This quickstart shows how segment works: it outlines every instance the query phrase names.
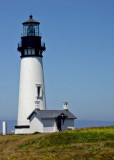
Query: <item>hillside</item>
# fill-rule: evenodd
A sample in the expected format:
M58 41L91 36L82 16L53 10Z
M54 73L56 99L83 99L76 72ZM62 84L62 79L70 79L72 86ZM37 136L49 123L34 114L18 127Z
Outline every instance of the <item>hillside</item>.
M43 134L23 135L10 135L4 136L0 135L0 160L38 160L69 160L114 160L114 127L98 127L96 128L91 128L77 129L73 131L66 131L57 133L47 134Z

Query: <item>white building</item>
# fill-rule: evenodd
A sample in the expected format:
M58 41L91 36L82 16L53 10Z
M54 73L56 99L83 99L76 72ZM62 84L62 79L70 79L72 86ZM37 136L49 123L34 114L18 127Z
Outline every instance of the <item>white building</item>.
M31 14L30 17L27 21L23 22L23 35L21 38L21 43L18 44L18 51L21 52L21 60L20 79L19 100L18 111L18 115L17 126L15 126L15 134L27 134L37 132L47 133L48 132L54 132L60 130L65 130L69 127L73 127L74 125L73 121L76 117L73 115L67 110L68 111L62 110L55 110L57 111L46 110L45 93L44 81L43 70L43 65L42 61L43 55L43 51L45 51L45 43L40 42L42 37L41 38L39 31L39 25L40 23L33 19ZM67 109L67 103L64 103L64 109ZM61 117L63 116L64 118Z
M76 119L76 117L68 110L43 110L35 109L28 117L27 119L30 121L30 125L26 126L26 130L25 128L20 128L18 129L17 127L16 133L21 134L25 134L29 132L30 133L40 132L43 133L48 133L62 131L69 129L74 129L74 119Z

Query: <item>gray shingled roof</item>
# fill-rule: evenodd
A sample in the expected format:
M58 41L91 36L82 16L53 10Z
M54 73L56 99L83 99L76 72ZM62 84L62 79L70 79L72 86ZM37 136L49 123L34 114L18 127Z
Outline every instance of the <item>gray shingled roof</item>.
M41 110L35 109L29 116L27 119L31 119L29 118L35 113L42 119L51 119L56 118L63 113L64 114L65 114L67 118L72 119L77 119L77 117L72 114L69 110Z

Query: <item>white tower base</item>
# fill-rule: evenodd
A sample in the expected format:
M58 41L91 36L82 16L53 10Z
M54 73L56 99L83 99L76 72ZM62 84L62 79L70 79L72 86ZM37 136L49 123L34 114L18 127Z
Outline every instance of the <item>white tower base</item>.
M21 64L20 81L19 99L18 114L18 126L23 125L29 125L29 120L28 122L27 118L32 112L35 108L39 108L40 110L44 110L46 109L45 98L44 80L43 75L43 70L42 57L25 57L21 59Z
M20 80L19 98L18 111L18 115L17 126L15 126L15 134L27 134L29 133L30 123L28 119L27 120L28 117L35 109L44 110L46 109L45 96L44 80L43 73L43 66L42 62L43 52L44 51L46 50L45 43L42 43L40 34L39 29L40 22L34 20L32 15L30 15L28 20L22 23L23 25L23 33L21 38L21 42L18 45L17 51L21 52L21 61Z

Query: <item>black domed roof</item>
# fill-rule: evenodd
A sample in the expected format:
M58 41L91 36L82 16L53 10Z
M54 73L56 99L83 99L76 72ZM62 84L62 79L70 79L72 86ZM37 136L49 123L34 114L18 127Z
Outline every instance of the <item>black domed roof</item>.
M40 24L38 21L34 20L32 15L30 15L28 20L22 23L22 24L26 24L31 23Z

